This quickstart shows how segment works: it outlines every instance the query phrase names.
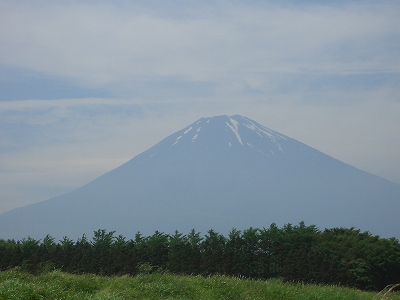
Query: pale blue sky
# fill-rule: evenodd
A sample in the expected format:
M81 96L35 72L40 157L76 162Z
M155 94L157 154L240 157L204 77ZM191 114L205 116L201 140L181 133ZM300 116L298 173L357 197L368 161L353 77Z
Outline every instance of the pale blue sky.
M225 114L241 114L277 131L303 142L347 163L400 184L400 1L247 1L175 1L171 3L163 1L0 1L0 212L55 196L78 187L135 156L167 136L201 117Z

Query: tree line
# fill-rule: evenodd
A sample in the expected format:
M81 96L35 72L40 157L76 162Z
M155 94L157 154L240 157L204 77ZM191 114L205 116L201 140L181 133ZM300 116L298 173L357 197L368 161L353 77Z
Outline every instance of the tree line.
M213 230L209 230L204 236L194 230L185 235L179 232L168 234L157 231L150 237L137 233L134 238L129 240L113 231L97 230L89 240L85 235L75 241L65 237L57 242L50 235L41 240L29 238L18 241L12 240L0 240L0 270L15 268L34 273L55 269L77 274L92 273L110 276L127 274L134 275L145 272L167 271L172 273L198 275L223 274L258 279L265 279L279 277L286 281L325 284L336 284L368 290L382 290L387 284L400 283L400 245L398 240L394 238L385 239L354 228L337 228L321 230L314 226L306 226L303 221L297 225L287 224L280 228L275 224L271 224L269 228L251 228L241 231L232 228L227 237Z

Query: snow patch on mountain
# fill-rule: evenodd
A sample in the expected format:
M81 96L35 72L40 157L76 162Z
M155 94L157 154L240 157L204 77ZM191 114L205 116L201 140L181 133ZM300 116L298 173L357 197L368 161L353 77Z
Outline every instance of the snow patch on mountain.
M185 132L184 130L184 134L186 134L192 130L192 127L189 127Z
M227 121L226 124L233 132L241 145L243 145L243 143L241 137L239 133L238 126L239 123L235 120L230 117L228 117L232 125L230 125Z
M177 144L182 137L182 135L177 137L175 143L174 141L173 145Z

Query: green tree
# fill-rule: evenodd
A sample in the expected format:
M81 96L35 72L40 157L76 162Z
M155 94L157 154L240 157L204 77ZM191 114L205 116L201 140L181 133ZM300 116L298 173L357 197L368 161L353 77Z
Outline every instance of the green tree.
M201 244L202 261L201 264L201 272L205 274L209 274L224 273L224 253L226 241L226 238L213 230L209 230Z

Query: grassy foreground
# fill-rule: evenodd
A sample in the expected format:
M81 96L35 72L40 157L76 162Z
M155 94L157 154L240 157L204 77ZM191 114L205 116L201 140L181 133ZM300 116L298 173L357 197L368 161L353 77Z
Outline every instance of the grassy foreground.
M55 271L44 273L37 276L16 270L0 272L0 299L78 299L82 300L87 299L174 299L272 299L280 300L285 299L342 299L400 299L400 294L394 294L390 297L373 297L377 294L353 289L333 286L322 286L299 284L283 284L280 280L261 281L219 276L204 277L200 276L185 276L159 273L151 274L142 274L134 277L126 276L103 277L89 274L83 275L76 275Z

